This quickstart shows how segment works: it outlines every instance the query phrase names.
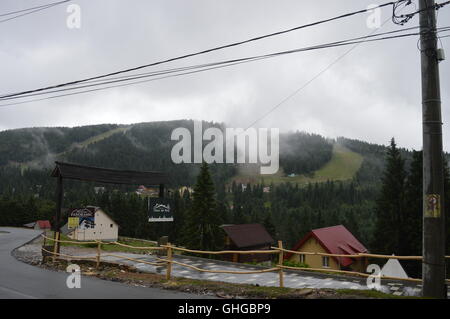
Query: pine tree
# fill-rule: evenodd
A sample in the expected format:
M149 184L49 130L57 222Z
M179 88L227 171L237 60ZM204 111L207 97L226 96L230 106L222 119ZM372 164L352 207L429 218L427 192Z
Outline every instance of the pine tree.
M413 151L412 159L406 184L405 195L405 201L407 205L405 208L405 221L401 228L404 228L402 242L402 247L401 252L405 255L422 255L422 221L423 190L422 192L423 186L422 152L417 151ZM421 264L415 261L406 261L402 263L408 275L415 278L421 277Z
M387 152L386 167L382 179L382 185L380 195L377 201L376 208L376 213L377 219L375 228L373 248L379 253L400 255L402 248L402 239L405 231L404 226L406 221L405 216L405 185L406 179L405 162L396 145L393 137Z
M217 213L216 207L215 190L213 182L211 178L207 164L203 163L194 189L192 205L188 213L186 224L185 242L188 247L193 249L208 250L216 250L222 247L223 243L223 233L220 228L221 222L220 218Z
M264 220L263 225L267 231L274 239L277 237L276 234L276 230L275 226L272 221L272 216L270 212L269 212Z

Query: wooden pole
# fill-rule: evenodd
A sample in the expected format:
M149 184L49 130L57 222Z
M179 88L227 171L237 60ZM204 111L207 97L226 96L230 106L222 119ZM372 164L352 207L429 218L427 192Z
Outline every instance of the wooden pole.
M54 264L56 257L59 252L59 246L60 234L59 232L55 232L54 236L55 242L54 240L53 254L52 259Z
M282 241L278 241L278 248L280 248L279 253L279 261L278 266L280 266L279 271L279 284L282 289L284 286L284 278L283 269L280 267L283 266L283 246Z
M55 219L53 227L54 233L55 231L54 238L58 240L59 240L60 224L61 214L64 194L63 191L63 181L61 176L58 177L58 178L56 194L56 206ZM54 245L56 247L55 252L59 253L60 251L60 244L57 240L56 242L55 240Z
M419 1L421 35L420 36L421 66L422 81L423 155L423 230L422 248L423 250L422 273L423 284L422 289L422 296L427 297L447 299L447 289L445 281L446 272L445 251L446 235L444 199L445 198L443 160L442 119L439 65L437 55L437 40L435 0L421 0Z
M97 244L97 250L96 265L96 269L98 269L100 264L101 248L101 243L100 240Z
M167 264L166 275L166 279L169 280L171 279L172 257L172 248L170 243L168 243L167 246Z

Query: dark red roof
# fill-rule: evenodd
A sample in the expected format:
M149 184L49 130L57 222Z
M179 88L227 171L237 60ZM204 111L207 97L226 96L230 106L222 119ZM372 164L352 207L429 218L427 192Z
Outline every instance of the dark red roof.
M40 229L50 229L51 227L51 225L49 221L47 220L39 220L35 223L37 223Z
M238 248L251 247L271 244L275 241L273 239L266 230L261 224L242 224L238 225L226 225L222 226L222 227L231 240Z
M327 227L313 230L298 242L291 250L298 251L309 238L314 237L327 252L333 254L345 254L350 255L369 252L343 225L336 225L338 226ZM345 257L332 257L344 267L351 265L354 261L353 259ZM293 254L291 253L286 254L286 258L290 258Z

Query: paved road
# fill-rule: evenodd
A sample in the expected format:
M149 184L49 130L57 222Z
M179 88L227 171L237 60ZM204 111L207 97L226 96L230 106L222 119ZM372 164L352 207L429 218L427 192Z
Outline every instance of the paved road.
M168 291L154 288L136 287L131 286L120 283L107 281L96 278L81 276L81 288L68 289L66 285L67 274L62 272L57 272L44 269L26 264L17 260L11 255L11 251L31 240L41 233L38 231L16 228L8 228L0 227L0 299L33 298L105 298L111 299L118 298L125 298L142 299L146 298L157 299L187 299L210 298L210 296L202 296Z
M320 288L343 289L368 289L365 278L325 274L302 271L285 271L284 281L285 287L298 288ZM254 274L235 274L213 273L204 273L174 264L172 270L172 275L176 277L180 277L236 283L257 284L263 286L278 286L279 282L278 273L273 272ZM200 268L214 270L222 270L241 271L256 270L261 269L249 265L239 264L185 256L174 256L174 260ZM386 293L389 293L400 296L419 296L421 293L421 285L413 282L389 280L383 279L381 290ZM123 264L132 265L141 271L155 273L165 273L165 267L156 267L143 263L139 263L121 258L107 256L102 259ZM115 253L127 257L136 258L145 261L156 262L155 257L150 255L142 255L122 253ZM450 297L450 290L447 295Z

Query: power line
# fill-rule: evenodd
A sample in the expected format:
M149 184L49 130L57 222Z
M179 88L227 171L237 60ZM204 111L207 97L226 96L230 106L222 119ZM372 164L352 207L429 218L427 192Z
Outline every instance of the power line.
M407 6L411 4L413 2L410 0L401 0L394 4L393 7L393 12L392 21L396 24L400 25L404 25L406 23L416 15L428 10L435 9L436 11L449 4L450 4L450 1L446 1L441 3L436 3L433 7L429 7L425 1L425 8L421 9L409 14L398 15L397 16L396 11L404 2L406 7Z
M256 120L252 122L249 126L247 126L246 130L254 125L266 117L277 109L304 89L332 67L335 65L351 52L359 46L360 44L366 41L362 41L356 44L346 51L344 53L334 60L304 84L286 97L266 112L260 117ZM396 2L393 6L393 15L395 15L395 10L396 6L395 5L400 2L404 2L401 0ZM390 19L386 19L380 27L381 29ZM369 34L369 36L375 33L375 30Z
M319 45L303 48L250 57L224 61L196 66L192 66L170 70L154 72L149 75L143 75L128 79L119 79L98 84L94 84L71 88L61 89L50 92L46 92L34 93L34 95L50 94L73 89L74 90L101 85L133 80L145 77L149 77L171 73L182 69L186 70L193 69L193 71L186 72L163 76L150 79L98 88L65 94L56 95L42 98L23 101L5 104L0 104L1 107L24 104L34 102L81 94L93 92L120 87L145 83L164 79L174 77L193 74L210 70L222 68L244 63L270 58L283 55L308 51L329 48L354 44L358 45L359 43L371 42L415 36L420 34L420 32L403 34L399 35L371 39L369 38L396 33L406 30L398 30L371 35ZM0 100L20 99L25 97L1 98ZM440 29L450 30L450 27L445 27ZM314 78L305 85L307 85L315 79ZM284 101L275 107L275 108L284 103ZM418 27L412 27L408 29L415 29ZM210 67L205 68L206 65ZM294 95L299 91L297 90ZM31 94L26 97L32 96Z
M7 16L7 15L11 15L19 13L36 9L39 9L44 7L48 7L61 4L65 2L72 1L70 0L66 0L64 1L63 1L51 3L46 4L34 7L32 7L25 9L19 10L17 11L0 14L0 17Z
M175 61L212 52L253 42L291 32L306 28L315 26L337 20L368 12L374 9L370 8L355 11L330 18L303 25L288 29L252 38L242 41L232 43L216 47L201 51L167 59L135 67L100 75L55 85L9 94L0 97L10 97L47 90L80 83L88 81L107 77L129 72L145 68ZM380 8L393 5L397 2L389 2L377 6Z
M0 17L5 16L11 15L19 13L24 12L24 13L11 17L6 19L0 20L0 23L6 22L14 19L28 15L37 12L56 6L70 1L72 0L65 0L63 1L57 2L39 6L30 8L8 13L0 14Z
M112 83L128 81L136 79L168 74L169 73L174 73L194 69L211 67L226 64L233 64L241 62L250 62L257 59L264 59L282 55L307 51L332 47L347 43L351 41L355 41L397 33L420 28L417 26L405 29L375 34L327 43L313 46L296 49L249 57L204 64L196 65L191 66L144 73L132 75L109 78L106 80L93 80L84 83L92 83L99 82L95 84L65 88L51 91L37 92L19 96L0 98L0 101L16 99L33 96L65 91L74 90L94 86L98 86Z

